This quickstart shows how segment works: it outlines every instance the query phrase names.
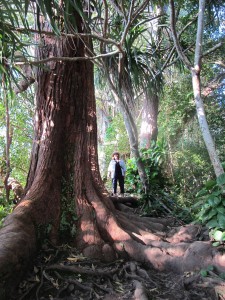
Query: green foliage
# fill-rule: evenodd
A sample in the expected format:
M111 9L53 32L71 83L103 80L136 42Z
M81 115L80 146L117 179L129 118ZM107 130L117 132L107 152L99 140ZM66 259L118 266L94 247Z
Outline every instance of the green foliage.
M225 124L224 120L225 114L225 96L223 90L218 90L213 96L213 97L214 98L210 97L205 102L205 107L207 115L207 119L209 123L210 127L210 130L215 141L219 154L220 157L222 161L225 161L225 147L224 149L225 141L225 134L224 136L225 128Z
M26 48L28 46L28 42L29 38L27 17L24 13L25 7L26 5L24 1L7 1L1 0L0 19L0 75L1 87L3 83L5 87L8 91L12 91L14 83L17 86L18 78L21 74L21 71L19 67L14 64L18 58L17 54L19 53L20 58L28 55ZM20 26L24 28L23 35L15 29L20 27Z
M76 227L74 222L77 220L74 210L72 207L68 207L66 211L64 210L63 210L61 215L60 230L60 236L64 238L62 239L66 239L68 236L74 237L76 233Z
M216 278L217 280L217 278L219 279L220 278L224 280L225 278L225 272L219 272L215 266L211 265L210 265L205 268L200 270L200 275L203 277L207 277L211 276L215 279Z
M181 224L185 224L189 223L193 221L193 214L190 208L183 205L179 205L175 196L169 189L165 182L164 187L153 186L148 194L142 194L139 200L140 211L143 216L160 217L166 217L170 216L177 220L177 222Z
M17 179L23 186L25 186L27 174L28 173L30 158L31 148L33 140L33 121L34 103L29 99L33 97L29 90L21 95L17 95L17 99L13 96L10 100L10 125L12 137L12 142L10 148L10 176ZM5 137L6 133L5 114L5 109L4 102L0 98L0 120L2 120L0 127L0 163L1 173L3 177L5 173L5 155L6 141Z
M190 75L182 75L172 70L172 78L167 78L168 83L165 87L163 97L161 102L159 118L159 140L164 139L168 145L167 160L166 167L164 171L169 179L171 185L170 189L179 204L188 209L192 209L196 194L202 187L204 183L214 176L214 173L205 144L202 137L196 115ZM224 96L220 93L214 100L210 99L205 100L208 121L212 133L218 147L218 152L221 159L224 159L224 135L223 133L225 129L223 120L224 112L223 100ZM207 83L207 77L203 78Z
M74 196L73 187L73 176L68 177L70 178L64 178L62 184L61 206L61 210L60 229L60 236L62 240L70 239L70 238L75 236L76 230L75 222L77 219L75 208Z
M26 179L29 168L30 158L32 146L33 138L33 121L34 105L33 101L30 101L29 98L31 96L31 92L29 91L22 95L17 97L17 102L14 102L13 106L11 110L11 120L13 129L13 138L11 148L11 166L12 170L10 175L15 178L24 186L26 182Z
M14 205L10 204L7 202L6 201L5 196L0 190L0 228L2 227L3 223L4 220L7 215L11 213Z
M159 143L152 142L151 147L148 149L141 149L140 153L145 166L147 176L149 179L150 184L154 185L155 184L160 184L160 180L162 179L161 172L161 168L163 164L165 157L165 148L164 143L157 142Z
M225 178L225 174L223 174L218 177L216 181L211 180L207 182L202 190L200 190L197 196L201 200L195 204L195 207L199 207L201 208L197 216L197 219L207 226L211 231L210 233L212 238L217 242L213 244L216 246L225 241L225 199L224 194Z
M194 196L201 187L205 179L205 181L213 175L212 168L209 161L208 154L205 148L203 143L198 143L193 140L193 135L190 134L190 139L189 137L183 138L182 145L177 144L177 147L173 153L173 174L176 188L180 190L180 193L189 198L194 200Z
M12 212L12 207L14 206L10 205L9 205L5 203L6 204L0 204L0 228L1 228L5 217Z
M167 84L164 88L164 91L162 96L162 100L160 108L159 119L159 124L161 124L159 128L159 139L163 138L166 140L169 136L170 139L177 138L182 131L185 122L192 117L195 113L195 107L193 99L193 95L191 83L191 78L189 74L181 74L176 71L172 71L172 78L168 78Z
M209 267L208 265L206 269L202 269L200 272L200 274L202 277L206 277L210 274L208 273L214 271L215 267L211 265L209 265Z
M111 159L113 151L117 151L123 156L121 158L125 159L127 158L122 155L129 153L130 151L128 137L126 133L126 131L123 119L121 114L119 112L111 121L106 131L104 150L107 161L106 160L106 165L108 165Z
M155 186L162 186L163 178L161 172L162 165L164 161L165 156L164 145L157 143L153 143L149 149L141 149L140 151L142 160L147 174L148 182L152 188ZM127 160L126 183L128 193L129 192L143 193L142 183L141 183L139 174L138 173L137 165L135 159L136 158L132 158Z
M224 244L225 242L225 231L217 230L219 229L215 229L211 231L211 237L214 239L215 243L214 241L213 246L219 246L220 244Z
M134 192L138 193L139 194L142 190L142 185L140 181L140 177L138 173L137 165L135 159L136 158L132 158L127 160L126 165L127 169L126 174L126 191L131 193Z

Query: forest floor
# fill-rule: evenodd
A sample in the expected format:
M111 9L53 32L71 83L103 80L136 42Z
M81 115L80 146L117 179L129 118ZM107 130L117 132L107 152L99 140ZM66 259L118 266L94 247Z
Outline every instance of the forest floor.
M38 254L31 269L20 283L14 295L10 300L89 300L93 299L114 300L145 300L149 299L154 300L159 300L163 299L172 300L221 300L225 299L225 282L220 278L211 270L205 274L203 270L196 272L190 272L182 274L178 274L162 272L157 271L150 267L133 261L117 260L111 263L103 263L95 259L89 259L84 257L75 249L66 244L56 247L46 242Z
M11 299L22 300L32 300L36 299L45 300L60 300L86 300L90 299L119 300L125 299L128 300L145 300L149 299L154 300L164 299L173 300L206 300L225 299L223 296L224 291L216 289L214 284L207 281L198 273L189 273L178 275L171 273L160 272L131 261L127 262L120 260L114 262L110 264L104 264L96 260L90 260L81 256L72 248L66 245L57 248L45 246L37 257L33 268L19 285L18 289L15 294ZM220 285L221 289L225 287Z

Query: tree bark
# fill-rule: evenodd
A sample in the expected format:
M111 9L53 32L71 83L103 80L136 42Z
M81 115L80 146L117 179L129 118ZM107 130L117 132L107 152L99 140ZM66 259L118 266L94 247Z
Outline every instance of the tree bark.
M36 96L37 108L35 118L35 136L33 145L31 163L26 188L26 196L14 210L12 214L7 217L0 233L2 243L0 247L0 266L2 283L7 289L10 285L15 286L17 280L26 268L37 247L38 237L43 226L45 231L50 231L50 237L53 242L57 242L60 221L62 202L66 211L76 206L77 218L77 246L83 249L91 245L103 244L99 235L91 201L98 197L103 187L98 168L97 151L97 134L93 77L93 65L89 62L51 62L44 68L37 68L37 79L38 87ZM82 40L64 37L57 38L41 35L43 47L39 48L38 55L40 59L51 56L78 57L84 56L85 47ZM105 204L112 209L113 205L109 201ZM14 232L12 240L7 237ZM16 275L12 276L14 271Z
M206 117L203 100L202 101L201 92L200 81L200 77L197 72L193 69L192 72L192 82L193 88L196 107L197 115L201 132L210 158L212 164L215 172L217 178L218 177L225 172L224 171L221 163L216 150L215 144L211 135Z
M140 133L140 146L143 148L150 148L151 142L152 141L156 142L158 134L158 126L157 122L158 120L159 98L159 87L161 79L160 78L156 78L153 80L158 81L158 84L154 83L154 88L153 86L150 92L147 88L145 91L145 96L143 101L142 118ZM162 37L162 33L163 33L161 24L164 22L163 18L158 18L158 17L166 14L166 7L165 3L160 3L155 6L154 14L157 18L151 23L151 25L148 30L150 36L154 39L154 43L160 52ZM157 65L158 61L153 65L153 69L157 70Z
M150 96L146 93L144 98L143 107L140 136L140 146L143 148L150 148L151 142L151 141L155 141L156 143L158 132L158 127L157 122L158 116L159 98L157 94L153 94Z

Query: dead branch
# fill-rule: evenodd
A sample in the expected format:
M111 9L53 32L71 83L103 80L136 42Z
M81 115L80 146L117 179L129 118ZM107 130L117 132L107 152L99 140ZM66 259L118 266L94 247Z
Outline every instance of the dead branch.
M73 266L59 265L55 264L50 266L49 266L45 269L48 270L56 270L65 272L69 272L82 274L86 274L96 276L104 275L105 276L110 276L117 272L117 267L114 269L106 271L104 270L95 270L79 267L75 266L71 265Z

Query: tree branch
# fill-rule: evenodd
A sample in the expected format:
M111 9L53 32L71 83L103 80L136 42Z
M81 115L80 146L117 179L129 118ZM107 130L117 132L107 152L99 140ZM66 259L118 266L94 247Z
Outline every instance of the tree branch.
M131 22L132 24L136 18L146 7L149 2L149 0L145 0L147 1L143 1L145 2L136 10L134 16L133 14L133 18Z
M103 38L107 38L107 34L108 22L108 5L106 0L103 0L104 7L105 11L104 21L103 32Z
M176 58L172 61L165 66L168 67L169 67L175 63L181 58L178 57ZM191 45L183 51L184 54L191 49L194 45L193 43L192 45Z
M221 61L215 61L214 63L222 67L223 68L225 68L225 62Z
M204 16L205 4L205 0L199 0L199 8L198 21L197 32L196 43L195 52L194 67L197 72L200 72L201 68L202 47L203 34L204 22Z
M121 9L117 3L118 2L114 3L116 2L112 0L107 0L110 2L108 3L112 3L111 4L119 15L123 17L124 17L124 15Z
M37 65L46 63L52 61L61 61L61 62L65 61L69 61L73 62L78 61L82 61L93 60L105 57L107 57L118 54L119 52L119 50L116 50L116 51L91 57L52 57L41 60L33 61L28 61L28 60L24 62L17 62L13 65L20 66L29 64L32 65Z
M170 0L170 4L171 14L170 18L171 30L173 39L178 55L183 62L189 70L190 69L192 68L191 64L188 59L184 54L180 44L178 38L175 26L175 14L174 1L172 0Z
M205 86L202 91L202 95L206 97L210 95L213 91L219 88L224 85L223 81L225 78L225 72L222 73L218 75Z
M118 49L118 43L115 41L109 38L105 38L96 34L84 33L76 33L70 34L62 33L57 37L64 36L68 38L71 37L73 38L78 37L87 37L99 40L108 44L112 44L116 46ZM32 33L36 33L41 35L56 36L54 32L46 31L41 31L33 29L29 29L29 32ZM22 33L27 34L28 30L24 28L15 28L17 27L10 26L11 30Z
M16 95L27 90L29 86L33 84L35 81L35 79L32 73L32 70L30 65L26 65L23 67L23 71L25 74L21 80L17 83L14 89L14 91Z
M118 67L119 83L119 87L121 84L122 77L123 65L125 56L125 52L123 51L122 47L126 38L128 31L130 27L140 12L144 10L149 1L150 0L146 0L136 11L133 16L132 16L134 5L134 0L132 0L130 6L127 22L121 38L119 45L120 52L119 59Z
M166 59L165 64L164 62L162 69L161 67L161 71L157 73L157 75L161 72L167 67L175 63L176 60L177 62L177 59L169 64L169 62L176 48L177 47L173 46L169 54ZM192 24L196 21L197 17L197 14L191 21L186 24L178 34L178 40L179 40L184 31ZM184 54L187 50L186 48L185 51L183 51ZM191 47L187 48L190 49L190 48Z
M224 43L222 42L220 42L213 47L202 54L202 57L206 56L210 54L221 47Z
M197 20L198 16L198 13L191 21L187 23L179 33L178 36L179 39L180 37L185 30Z
M120 41L120 45L122 46L124 42L128 31L131 24L131 20L133 9L134 4L134 0L132 0L130 6L128 17L127 23L124 30Z

